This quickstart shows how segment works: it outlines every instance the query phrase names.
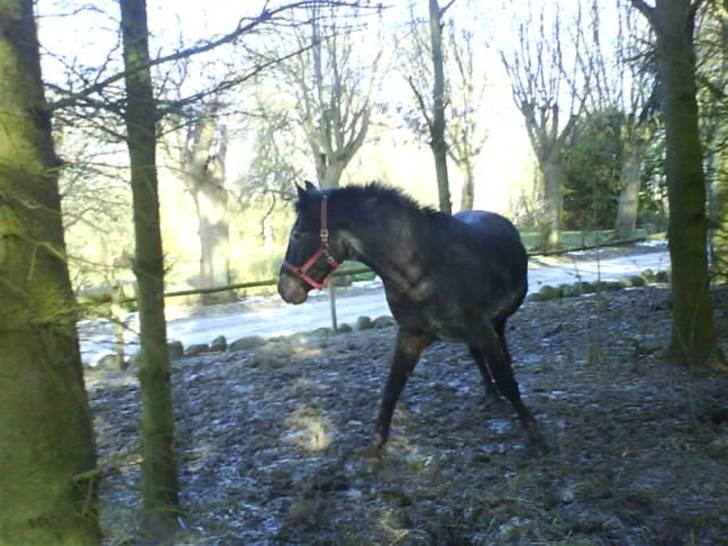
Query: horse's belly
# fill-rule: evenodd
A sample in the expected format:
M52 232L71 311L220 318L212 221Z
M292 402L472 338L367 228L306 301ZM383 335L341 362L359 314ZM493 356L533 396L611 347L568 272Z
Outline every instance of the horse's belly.
M481 330L477 325L481 317L467 317L456 310L458 306L423 305L423 306L410 305L390 301L389 305L393 315L401 328L425 332L435 338L445 341L467 341L474 331Z

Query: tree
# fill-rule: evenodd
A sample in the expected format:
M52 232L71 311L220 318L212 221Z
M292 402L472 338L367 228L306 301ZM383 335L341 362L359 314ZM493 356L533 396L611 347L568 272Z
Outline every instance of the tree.
M670 354L676 360L692 367L709 366L717 355L717 349L713 318L713 307L710 295L707 259L706 192L704 174L702 168L702 150L698 125L698 110L696 96L694 33L695 19L699 1L681 0L657 0L652 7L642 0L631 0L633 6L641 12L649 22L656 38L655 48L660 89L660 98L667 145L665 164L670 212L669 219L669 246L672 269L672 330Z
M523 116L531 144L543 176L543 191L542 246L547 249L560 245L563 210L563 192L566 176L564 160L564 148L571 137L575 121L584 110L587 90L589 86L589 73L578 72L591 69L583 56L588 49L581 24L581 4L577 4L576 19L573 23L573 43L565 42L560 7L554 2L549 13L544 6L537 12L528 1L526 20L518 25L517 46L511 51L501 50L501 58L510 78L514 101ZM565 52L574 53L569 60Z
M474 45L474 33L463 28L457 36L453 34L446 51L450 52L455 66L454 75L451 71L451 89L447 96L451 111L450 121L447 125L447 134L449 142L448 155L459 168L463 177L463 182L461 194L460 210L470 210L474 207L475 185L475 163L487 139L488 132L479 126L478 118L484 101L486 78L477 71L477 57Z
M0 221L0 372L4 378L0 399L0 543L10 545L49 544L58 545L99 544L101 540L96 505L94 436L84 385L75 321L77 308L71 288L67 266L58 187L59 160L55 155L51 132L51 121L43 92L38 41L32 0L5 0L0 3Z
M475 164L487 137L487 132L478 124L484 100L486 81L484 74L479 70L475 44L475 34L466 27L456 28L450 23L450 32L445 33L444 12L453 5L453 1L440 10L439 37L434 40L441 45L443 79L444 133L446 155L456 164L463 178L460 205L461 210L472 209L475 191ZM429 18L426 32L422 21L418 20L413 12L410 23L410 30L403 47L404 52L401 70L405 76L415 99L416 108L405 110L404 116L407 124L418 136L426 139L431 148L436 141L441 148L442 144L433 136L439 129L435 123L435 93L430 93L429 100L425 91L428 87L434 88L436 63L423 63L422 59L427 56L434 58L431 27ZM450 199L448 174L446 186L443 182L444 176L438 177L438 190L441 209ZM436 160L436 174L445 172L444 164L439 156ZM437 14L430 10L430 15Z
M297 101L298 124L304 133L312 154L319 186L323 188L337 187L344 170L364 142L369 128L372 111L372 97L379 80L379 65L382 51L377 51L365 69L356 57L354 43L358 32L344 25L337 18L335 6L324 7L315 5L307 10L307 24L294 28L294 35L300 50L305 52L293 58L290 62L281 64L282 73ZM323 9L328 9L328 16L324 18Z
M225 186L225 162L228 143L225 125L218 125L218 112L221 106L218 100L213 97L203 105L203 112L190 124L185 145L182 151L182 165L183 179L194 200L199 225L198 230L200 241L200 264L199 287L203 289L230 285L229 258L229 230L227 212L228 193ZM202 294L202 304L216 303L230 298L232 294L228 293L222 296L218 294Z
M616 239L629 239L635 237L639 207L639 197L641 185L643 159L647 151L649 141L656 133L654 125L656 103L655 98L655 84L654 65L644 53L645 33L632 16L633 11L625 5L620 11L620 50L617 54L617 80L613 86L604 86L616 90L611 97L605 97L609 106L618 108L624 114L620 124L621 142L621 185L614 228Z
M708 215L710 227L712 231L710 260L713 276L719 280L728 280L728 125L725 120L728 109L728 95L725 91L728 87L728 0L714 0L708 3L699 30L702 34L701 45L697 52L700 76L703 82L700 110L704 115L703 129L707 151Z
M564 158L566 177L564 188L564 204L563 225L564 229L583 230L609 229L614 219L617 201L620 169L620 130L623 117L619 111L602 111L580 116L575 123L574 129L575 139L565 147Z
M174 439L174 419L171 394L169 354L167 348L166 326L164 304L164 260L160 229L158 185L156 161L156 125L158 118L157 106L153 94L148 44L146 0L122 0L120 4L124 62L125 68L126 107L124 111L130 162L135 240L134 271L136 276L140 326L140 349L139 372L142 411L140 424L142 439L142 503L141 531L155 542L168 542L176 530L178 486Z
M434 157L437 180L439 201L439 208L442 212L451 213L451 206L448 171L447 166L447 143L445 137L446 130L445 111L445 83L442 36L443 20L446 11L452 4L453 0L441 9L437 0L429 0L429 21L431 48L431 60L433 65L432 100L432 118L429 124L431 136L430 146Z

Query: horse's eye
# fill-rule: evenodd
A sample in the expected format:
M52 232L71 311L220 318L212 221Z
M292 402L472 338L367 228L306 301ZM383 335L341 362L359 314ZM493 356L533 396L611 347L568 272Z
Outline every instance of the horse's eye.
M293 231L291 235L291 239L294 241L298 241L301 239L302 235L300 231Z

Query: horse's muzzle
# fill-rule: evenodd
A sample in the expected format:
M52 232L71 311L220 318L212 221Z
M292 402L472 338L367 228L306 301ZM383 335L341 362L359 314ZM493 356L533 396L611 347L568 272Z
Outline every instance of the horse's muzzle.
M282 267L279 276L277 288L280 296L285 302L293 304L300 304L306 301L308 294L308 287L297 277L293 275L284 267Z

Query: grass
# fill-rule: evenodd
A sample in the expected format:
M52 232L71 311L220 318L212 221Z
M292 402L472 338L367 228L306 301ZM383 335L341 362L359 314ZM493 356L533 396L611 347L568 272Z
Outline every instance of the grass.
M562 241L561 246L565 248L576 248L576 247L606 243L615 239L615 234L614 230L596 230L592 231L562 231L561 235ZM524 244L529 251L533 251L538 250L541 236L540 232L536 231L521 231L521 238ZM648 231L644 229L637 229L634 237L642 237L648 235Z

